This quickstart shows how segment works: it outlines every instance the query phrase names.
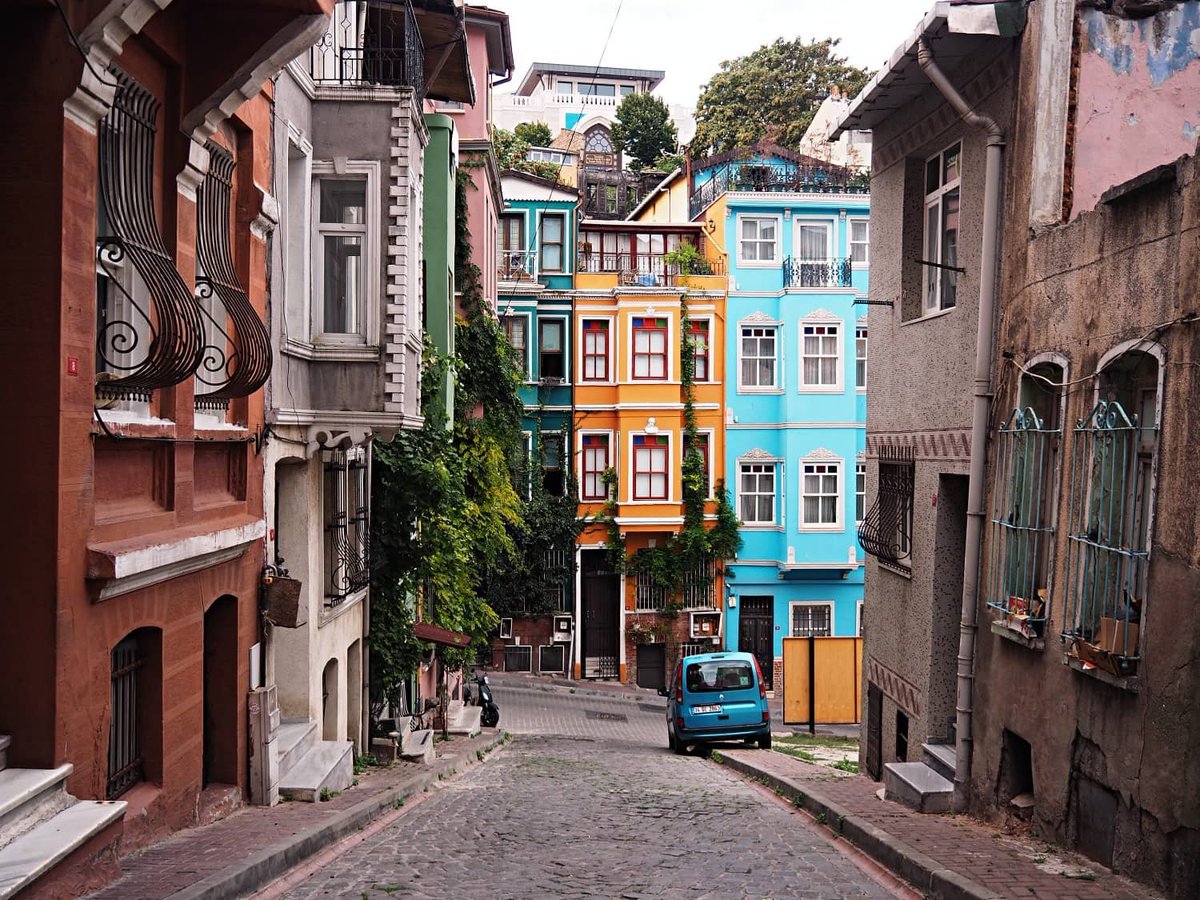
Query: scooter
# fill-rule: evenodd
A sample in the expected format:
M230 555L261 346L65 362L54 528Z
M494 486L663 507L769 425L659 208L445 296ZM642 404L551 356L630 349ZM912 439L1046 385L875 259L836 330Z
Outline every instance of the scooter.
M488 681L487 675L483 673L475 673L474 682L478 689L478 696L473 700L481 709L481 724L486 727L495 727L499 720L499 707L495 702ZM470 702L470 697L468 693L468 702Z

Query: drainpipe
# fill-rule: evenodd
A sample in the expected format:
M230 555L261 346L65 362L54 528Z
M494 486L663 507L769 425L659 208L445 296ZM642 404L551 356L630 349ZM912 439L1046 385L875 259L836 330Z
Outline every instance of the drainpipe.
M996 120L972 110L937 65L926 39L919 40L918 61L928 78L967 124L983 129L987 135L982 249L979 282L979 295L967 512L956 697L956 757L954 804L956 811L962 811L967 805L971 768L973 671L977 625L977 606L981 545L985 512L985 468L991 393L991 373L1000 217L1000 177L1005 135Z

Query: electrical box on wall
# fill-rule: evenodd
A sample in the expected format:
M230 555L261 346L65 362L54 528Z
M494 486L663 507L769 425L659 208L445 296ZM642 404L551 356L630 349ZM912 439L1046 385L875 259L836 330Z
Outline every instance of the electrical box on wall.
M500 623L500 630L499 637L503 639L508 639L512 637L513 620L510 618L501 618Z
M570 642L572 637L573 629L573 617L569 615L556 615L553 620L552 641L557 642Z

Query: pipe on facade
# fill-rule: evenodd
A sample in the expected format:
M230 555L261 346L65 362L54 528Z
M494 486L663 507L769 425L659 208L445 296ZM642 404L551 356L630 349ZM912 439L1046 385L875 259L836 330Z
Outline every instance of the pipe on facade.
M982 240L977 333L973 388L974 395L969 468L967 523L965 539L963 586L961 602L960 638L957 667L956 716L956 762L954 782L954 805L957 812L967 806L971 768L973 696L973 671L977 625L977 609L981 543L985 516L985 481L987 433L991 398L991 365L993 353L995 301L1000 220L1000 185L1004 132L995 120L972 109L936 64L932 51L926 40L920 38L917 61L931 82L966 123L985 131L987 136Z

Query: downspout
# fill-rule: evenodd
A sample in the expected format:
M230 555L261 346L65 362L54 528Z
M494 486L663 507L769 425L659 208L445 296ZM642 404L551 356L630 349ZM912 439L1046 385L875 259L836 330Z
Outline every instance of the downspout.
M995 120L972 109L937 66L927 40L919 39L918 60L923 71L966 124L985 130L987 135L982 245L979 284L978 319L974 379L967 518L956 693L956 761L954 781L954 808L961 812L967 804L971 771L973 671L977 625L977 605L981 546L984 520L986 452L991 395L991 374L1000 218L1000 178L1005 135Z

